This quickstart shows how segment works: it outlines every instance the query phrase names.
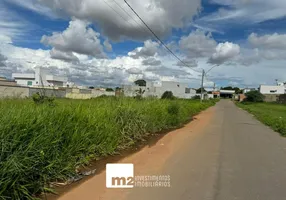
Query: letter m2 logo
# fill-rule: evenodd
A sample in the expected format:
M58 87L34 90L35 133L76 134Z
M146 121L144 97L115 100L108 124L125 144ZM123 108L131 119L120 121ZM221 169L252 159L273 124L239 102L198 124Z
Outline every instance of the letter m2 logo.
M134 187L133 183L134 179L134 165L132 164L107 164L106 167L106 187L109 188L132 188Z

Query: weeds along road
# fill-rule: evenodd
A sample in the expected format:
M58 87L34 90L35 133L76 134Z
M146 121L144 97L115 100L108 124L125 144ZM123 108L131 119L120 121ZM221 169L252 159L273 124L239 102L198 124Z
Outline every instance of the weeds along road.
M171 176L171 188L144 188L122 189L105 189L105 172L95 176L67 193L59 198L61 200L95 200L99 199L108 200L120 199L131 200L173 200L175 199L186 200L281 200L286 199L286 140L256 120L249 114L238 108L231 101L221 100L216 106L209 109L197 116L197 119L187 125L183 128L172 132L163 137L157 144L151 147L146 147L139 152L119 161L123 163L133 163L135 166L135 174L167 174Z

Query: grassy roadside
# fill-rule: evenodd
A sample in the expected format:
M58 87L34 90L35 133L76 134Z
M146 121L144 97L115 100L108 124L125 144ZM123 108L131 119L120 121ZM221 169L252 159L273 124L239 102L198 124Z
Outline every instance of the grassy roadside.
M126 98L99 98L91 100L57 100L56 105L52 107L46 104L40 105L36 105L30 100L0 100L0 138L1 142L0 161L0 199L34 199L36 194L49 191L48 182L59 180L65 180L75 175L75 168L86 164L91 160L113 154L118 150L126 149L147 137L149 134L180 126L201 111L215 104L214 100L202 103L195 100L160 100L154 99L142 100L138 100Z
M275 131L279 133L283 136L285 137L286 135L286 105L279 104L275 103L237 103L238 106L243 109L251 113L259 120L266 125L269 126Z

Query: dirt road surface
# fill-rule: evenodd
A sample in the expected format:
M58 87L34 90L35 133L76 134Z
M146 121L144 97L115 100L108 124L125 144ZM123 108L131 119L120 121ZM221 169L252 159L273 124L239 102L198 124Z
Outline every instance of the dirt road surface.
M192 122L180 129L171 132L158 141L157 144L151 147L147 147L136 153L119 161L119 163L133 163L135 167L135 175L162 175L168 174L171 178L171 188L144 188L122 189L106 189L105 184L105 171L97 175L60 197L59 200L175 200L175 199L186 200L286 200L286 140L256 120L249 114L238 108L230 101L222 100L215 106L203 112Z

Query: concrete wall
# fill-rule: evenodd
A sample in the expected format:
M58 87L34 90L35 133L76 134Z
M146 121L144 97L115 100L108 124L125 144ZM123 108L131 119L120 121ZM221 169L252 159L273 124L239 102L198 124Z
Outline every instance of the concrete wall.
M17 86L17 83L13 81L4 80L0 80L0 86Z
M286 94L282 94L284 95L279 95L278 100L279 103L286 104Z
M66 96L66 98L75 99L91 99L92 97L92 95L91 94L87 94L73 93L67 93Z
M24 98L29 97L29 88L21 87L2 86L0 86L0 98Z
M279 95L273 94L264 94L265 99L263 100L266 102L277 102L279 97Z
M115 96L115 92L111 92L96 90L92 90L91 97L94 98L102 96Z
M88 89L81 89L80 88L79 93L84 94L92 94L92 90Z
M124 86L124 95L128 97L132 97L136 96L137 92L136 91L140 90L145 91L143 95L143 97L154 97L161 98L162 95L167 91L171 91L175 97L186 99L190 99L196 95L196 91L192 89L189 88L187 84L180 83L176 82L169 82L153 83L148 83L148 81L146 87L142 87L134 85L126 86ZM186 93L186 89L189 89L188 93Z
M14 87L10 86L0 86L0 98L22 98L31 97L35 94L37 93L44 94L49 97L63 98L78 99L89 99L99 97L103 95L110 96L115 96L115 92L109 92L97 90L80 89L68 88L54 89L50 89L44 88L46 89L38 88L23 87L17 86Z
M34 93L35 94L38 93L43 94L44 92L45 96L52 97L61 98L65 98L66 96L66 90L62 90L50 89L32 88L29 88L29 96L32 97Z

